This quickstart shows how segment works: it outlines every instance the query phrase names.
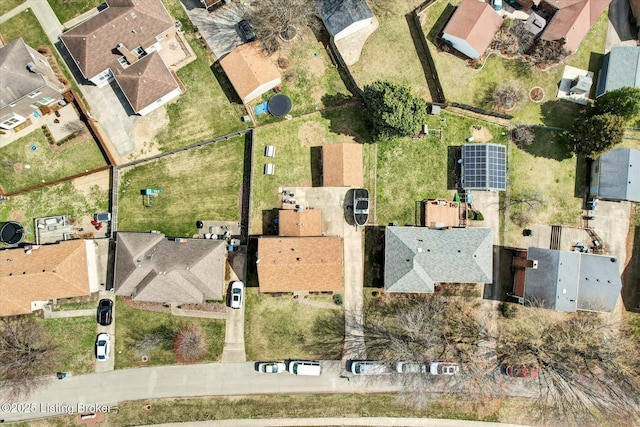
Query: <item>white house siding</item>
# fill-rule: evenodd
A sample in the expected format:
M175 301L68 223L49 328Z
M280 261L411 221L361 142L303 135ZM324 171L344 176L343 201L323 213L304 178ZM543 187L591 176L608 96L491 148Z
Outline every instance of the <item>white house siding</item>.
M462 39L445 33L442 37L445 40L449 41L455 49L472 59L477 59L481 53L477 52L467 41Z
M181 90L178 88L176 88L153 103L145 107L139 111L137 111L137 114L144 116L159 107L165 104L173 99L177 97L181 94Z
M89 81L95 85L100 88L105 86L108 85L113 78L113 75L110 69L107 69L95 76L89 79Z
M279 78L266 83L261 85L253 91L243 98L243 103L247 104L258 97L277 86L281 83L281 79Z
M343 30L338 33L334 36L334 41L337 41L355 33L360 30L363 29L372 24L373 18L366 19L355 22L347 27Z

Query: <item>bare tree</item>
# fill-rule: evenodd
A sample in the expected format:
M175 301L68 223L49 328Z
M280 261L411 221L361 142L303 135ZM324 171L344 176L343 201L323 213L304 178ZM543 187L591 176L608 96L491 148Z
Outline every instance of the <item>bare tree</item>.
M496 87L492 93L492 101L495 108L506 111L514 108L516 104L524 99L525 95L520 85L515 82L506 82Z
M512 131L511 135L514 143L520 148L522 148L530 145L534 142L535 138L535 134L532 127L527 125L517 125Z
M296 33L293 33L297 27L310 26L315 29L320 28L321 24L318 18L318 6L316 0L264 0L254 6L247 9L247 16L246 18L253 28L255 32L257 39L261 41L265 50L269 54L274 53L280 48L280 44L285 40L289 40Z
M564 45L558 41L548 41L540 39L527 51L525 59L530 63L535 66L543 68L547 66L556 64L560 62L570 54L564 49Z
M600 417L618 425L630 425L638 422L640 387L640 360L638 344L625 329L617 325L608 324L600 314L590 313L561 314L540 309L519 310L518 319L506 322L502 328L498 341L499 362L503 364L533 367L539 370L540 408L546 408L540 413L542 422L550 420L564 424L585 425Z
M174 339L174 351L181 362L196 362L205 357L208 352L206 340L202 329L194 325L188 325L183 327Z
M78 135L84 131L86 129L83 123L78 120L76 120L67 123L63 125L63 130L71 134Z
M43 384L42 376L53 373L59 360L59 355L45 329L29 317L5 317L0 320L0 383L5 383L4 393L7 397L15 399L21 396L27 396Z

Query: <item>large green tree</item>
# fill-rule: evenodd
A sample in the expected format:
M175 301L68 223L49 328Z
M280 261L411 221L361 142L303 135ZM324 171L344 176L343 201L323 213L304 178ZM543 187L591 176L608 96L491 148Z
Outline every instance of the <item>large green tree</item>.
M623 117L625 121L629 121L640 115L640 88L623 87L618 89L607 92L603 95L597 98L594 104L593 115L599 115L607 113Z
M427 116L427 106L426 101L413 95L407 86L394 84L386 81L377 81L364 87L364 100L368 110L368 117L376 140L388 140L396 137L409 136L418 132L421 125L425 123Z
M600 154L607 151L621 142L624 134L624 127L625 119L621 116L616 115L609 113L577 119L569 133L569 143L574 153L591 158L595 158Z

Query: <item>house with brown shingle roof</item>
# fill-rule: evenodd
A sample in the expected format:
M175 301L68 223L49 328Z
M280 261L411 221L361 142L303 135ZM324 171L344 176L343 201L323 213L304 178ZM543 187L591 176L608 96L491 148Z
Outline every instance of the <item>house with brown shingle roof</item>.
M162 233L117 232L114 281L116 295L132 297L133 301L139 301L183 304L187 303L200 304L208 300L220 300L223 296L226 256L226 246L223 240L168 238Z
M0 87L0 128L7 130L13 129L26 121L28 117L42 105L49 105L61 99L64 86L52 69L46 57L27 45L21 37L4 46L0 47L0 72L2 76Z
M23 248L16 248L0 250L0 316L10 316L27 314L41 307L43 302L53 299L84 296L98 290L98 283L96 267L95 242L88 240L71 240L48 245L33 246L29 249Z
M236 48L220 60L220 64L235 90L244 104L248 103L277 86L281 84L281 76L277 68L272 61L267 55L259 41L246 43Z
M539 6L542 11L552 17L547 19L547 24L541 35L541 40L552 41L560 41L564 43L564 49L571 53L576 51L582 41L586 36L589 30L596 22L604 10L608 7L610 0L542 0Z
M322 150L323 187L355 187L359 188L363 186L363 150L361 144L353 143L340 143L336 144L323 145Z
M300 211L297 209L281 209L278 215L278 224L279 236L283 237L322 236L322 214L320 209L305 209Z
M489 46L494 36L500 27L503 19L488 3L481 2L477 0L463 0L453 14L443 31L442 39L451 44L452 47L469 58L476 59L482 55Z
M175 98L182 92L176 75L169 71L157 52L163 49L161 41L176 31L174 21L169 14L160 0L107 0L108 7L93 17L61 35L61 39L84 77L99 87L103 87L115 78L136 114L144 115Z
M265 292L322 291L338 291L342 288L343 280L343 245L342 238L336 237L279 237L263 236L258 239L257 268L260 291Z

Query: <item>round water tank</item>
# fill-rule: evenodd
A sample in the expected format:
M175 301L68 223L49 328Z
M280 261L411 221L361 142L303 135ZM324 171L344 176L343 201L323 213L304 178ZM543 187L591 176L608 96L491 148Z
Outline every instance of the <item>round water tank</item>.
M24 228L20 223L12 221L7 222L0 222L0 242L1 242L7 245L17 245L23 240L24 236Z

